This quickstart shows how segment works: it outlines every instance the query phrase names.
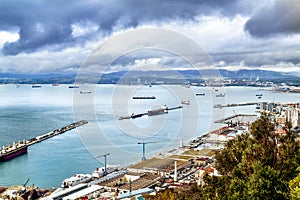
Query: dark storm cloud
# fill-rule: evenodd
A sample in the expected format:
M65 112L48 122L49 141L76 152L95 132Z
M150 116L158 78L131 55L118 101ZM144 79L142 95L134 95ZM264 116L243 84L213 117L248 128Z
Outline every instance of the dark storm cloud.
M76 1L70 0L66 0L62 1L58 0L41 1L29 0L25 1L21 0L2 0L0 3L1 12L0 13L0 30L18 30L19 37L18 41L5 43L2 50L5 55L15 55L24 52L29 53L54 45L59 45L63 47L75 45L88 39L92 39L93 35L84 35L78 38L72 34L72 25L77 25L91 23L97 25L99 34L110 34L114 27L125 28L133 27L150 22L160 22L166 20L175 20L194 19L195 16L217 13L223 15L233 15L233 13L240 12L239 4L231 0L224 0L220 1L216 0L209 1L205 0L166 0L162 1L158 0L134 0L88 1L80 0Z
M263 9L250 19L248 21L245 25L245 30L249 32L252 36L257 37L265 37L282 34L291 33L300 33L300 0L276 0L273 4Z

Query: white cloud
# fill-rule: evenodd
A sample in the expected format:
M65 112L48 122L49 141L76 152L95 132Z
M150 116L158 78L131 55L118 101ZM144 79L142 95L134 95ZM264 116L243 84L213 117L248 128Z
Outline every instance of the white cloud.
M0 31L0 50L6 42L13 42L18 40L19 38L19 34L16 32Z
M177 20L165 22L159 22L144 24L136 28L155 27L161 27L168 30L172 30L190 38L196 42L206 53L212 57L217 67L230 70L247 69L262 69L278 71L299 71L300 53L299 49L300 43L300 34L290 35L260 39L254 38L244 32L244 25L250 17L237 15L232 17L210 16L198 16L195 21L190 20L186 21ZM36 72L61 72L74 70L74 66L79 66L95 48L99 46L104 38L103 35L95 35L99 27L94 23L76 23L72 25L72 34L75 38L95 36L90 41L80 46L80 45L70 48L62 49L58 48L53 50L44 51L28 54L21 54L14 56L1 56L0 66L0 71ZM180 68L180 63L170 57L161 57L160 60L149 60L148 56L147 58L141 59L135 62L145 61L156 64L164 65L170 63L176 65L175 67ZM19 36L17 32L10 32L0 31L0 49L5 42L10 42L18 40ZM126 46L128 42L123 40L110 47L112 52L122 46ZM127 29L117 29L112 33L110 37L116 36L119 33L124 33ZM183 48L184 44L178 44L178 48ZM43 30L41 26L37 26L38 30ZM171 38L165 38L166 43ZM135 63L136 66L144 63ZM115 26L121 27L121 24Z
M74 38L86 36L90 34L97 34L97 30L99 29L99 26L95 24L90 22L85 22L87 23L76 23L71 25L72 31L72 35Z
M42 51L29 54L24 53L13 56L8 56L2 57L0 64L0 72L6 72L29 73L62 73L71 72L76 73L79 67L91 51L95 48L97 43L93 42L88 42L85 46L81 46L69 48L59 51L54 52L46 51Z

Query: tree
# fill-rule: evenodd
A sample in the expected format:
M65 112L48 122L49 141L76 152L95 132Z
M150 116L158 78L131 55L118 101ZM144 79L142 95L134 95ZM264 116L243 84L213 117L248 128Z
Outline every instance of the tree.
M222 180L226 176L225 190L226 192L220 198L220 194L216 193L215 197L219 196L219 199L276 199L288 199L289 195L288 184L290 180L294 178L296 174L295 171L300 164L300 157L299 144L295 141L296 135L291 132L291 127L287 126L287 134L283 136L274 134L274 127L266 115L262 115L258 120L254 122L251 126L250 132L239 136L234 140L229 141L225 146L225 148L216 155L216 167L222 175ZM209 187L214 188L210 190L218 191L219 185L208 182Z
M300 199L300 173L298 173L298 175L293 179L289 182L290 196L292 200ZM299 172L300 170L300 166L297 170Z

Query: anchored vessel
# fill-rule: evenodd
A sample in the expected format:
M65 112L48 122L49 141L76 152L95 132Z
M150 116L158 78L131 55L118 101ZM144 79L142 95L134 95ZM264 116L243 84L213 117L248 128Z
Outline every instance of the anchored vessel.
M28 146L29 146L42 141L50 138L63 133L67 131L71 130L75 128L88 123L88 121L84 120L80 120L82 121L75 122L59 129L57 129L53 131L30 139L26 141L27 140L23 140L23 142L14 143L12 146L9 144L5 147L4 145L2 149L1 151L0 149L0 161L6 161L14 158L23 154L26 154Z
M182 99L181 104L187 105L190 105L190 101L188 100L183 100Z
M39 84L36 84L32 85L32 88L38 88L43 87Z
M91 94L93 92L89 91L85 91L81 90L80 93L81 94Z
M136 99L156 99L156 97L154 96L134 96L131 98Z
M70 85L69 88L79 88L79 86L75 85Z
M220 94L216 94L216 97L225 97L225 93L222 94L221 92Z

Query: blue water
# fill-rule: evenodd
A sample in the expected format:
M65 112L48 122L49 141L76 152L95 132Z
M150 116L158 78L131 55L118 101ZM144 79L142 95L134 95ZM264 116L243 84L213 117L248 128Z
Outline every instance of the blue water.
M67 85L62 85L55 87L51 85L44 85L40 88L31 88L31 85L22 85L18 88L14 85L0 85L0 146L24 139L28 139L43 134L81 119L87 119L89 123L77 129L65 133L29 147L27 154L0 164L0 185L21 185L30 177L29 185L34 184L42 188L59 186L63 179L78 173L91 173L95 168L103 165L103 154L110 153L107 159L109 164L118 164L125 166L141 160L141 147L137 142L156 142L146 145L146 156L150 157L158 153L178 146L181 139L186 143L192 138L223 125L213 123L214 120L237 113L255 113L255 106L251 106L220 109L213 109L213 104L266 101L285 102L299 102L300 94L288 94L276 93L262 88L240 87L228 87L223 90L226 94L226 98L215 98L215 94L222 92L222 88L207 88L195 87L187 88L180 86L157 86L149 87L143 86L83 85L78 89L69 89ZM133 113L143 113L165 104L170 107L180 106L180 100L191 100L191 105L185 106L181 109L170 111L168 114L150 117L146 116L133 120L117 120L121 116L127 116ZM131 100L133 95L141 96L156 95L156 100ZM91 90L92 94L79 94L79 90ZM206 96L195 96L195 93L205 92ZM257 99L256 93L263 93L262 99Z

